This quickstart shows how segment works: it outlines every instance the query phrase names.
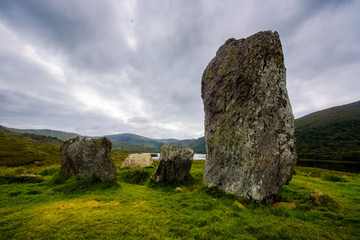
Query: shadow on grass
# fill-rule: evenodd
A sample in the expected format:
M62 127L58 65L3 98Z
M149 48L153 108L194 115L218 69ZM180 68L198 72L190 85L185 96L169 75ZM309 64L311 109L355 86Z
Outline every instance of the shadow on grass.
M160 189L167 192L175 191L175 190L180 188L181 190L192 191L197 187L200 183L198 179L193 177L190 173L188 176L186 176L184 180L180 181L163 181L157 182L149 180L146 185L154 189Z
M150 168L133 169L127 168L123 168L117 171L117 177L119 181L127 183L132 184L144 185L145 184L149 181L150 177L154 170L152 167L148 167Z
M100 190L100 191L111 188L116 188L121 186L115 181L102 181L95 177L91 177L83 179L79 179L74 175L67 177L63 176L60 171L53 175L51 179L48 180L48 184L51 186L54 186L53 190L59 192L67 194L82 194L91 191L95 191Z

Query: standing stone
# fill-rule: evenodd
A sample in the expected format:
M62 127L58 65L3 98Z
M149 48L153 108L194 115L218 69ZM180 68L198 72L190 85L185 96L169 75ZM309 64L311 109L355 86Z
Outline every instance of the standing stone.
M192 164L194 152L191 148L182 148L178 146L172 145L162 145L160 152L159 164L156 170L152 176L151 180L156 182L165 181L182 181L189 173Z
M204 166L204 183L209 186L216 186L239 197L260 201L265 200L272 200L274 196L280 194L282 186L291 180L293 168L296 163L296 157L294 127L294 119L286 87L286 72L280 39L277 32L267 31L255 34L245 39L229 39L220 47L215 56L204 71L202 78L202 93L205 115L205 135L207 151L207 159Z
M151 155L139 154L130 154L125 160L122 165L123 169L124 167L135 168L142 168L152 166L153 162Z
M64 142L64 143L61 147L62 155L62 159L61 166L63 175L67 176L71 174L75 174L78 178L83 179L89 177L94 176L98 178L103 181L114 181L116 178L116 171L115 166L111 159L111 155L110 154L112 146L111 141L107 138L100 138L96 139L92 138L84 138L80 140L79 136L76 136Z

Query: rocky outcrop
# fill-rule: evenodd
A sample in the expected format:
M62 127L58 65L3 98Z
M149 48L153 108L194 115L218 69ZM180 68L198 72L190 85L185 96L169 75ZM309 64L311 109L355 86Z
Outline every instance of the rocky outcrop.
M151 180L156 182L165 181L182 181L189 173L192 164L194 152L191 148L182 148L178 146L172 145L162 145L160 152L159 164L156 170L152 176Z
M207 159L204 166L204 183L209 186L216 186L239 197L255 200L270 200L280 193L282 186L290 181L296 160L294 128L294 119L286 87L286 72L280 39L277 32L266 31L255 34L245 39L229 39L220 47L215 56L204 71L202 78L202 93L205 115L205 136L207 151Z
M103 181L114 181L116 178L116 171L114 163L112 162L110 154L112 145L110 140L107 138L84 138L80 140L79 136L76 136L64 142L65 143L61 146L62 158L61 167L63 175L67 176L71 174L75 174L78 178L83 179L89 177L94 176L98 178Z
M123 169L124 167L135 168L141 168L148 167L152 166L153 162L151 155L139 154L130 154L123 163L122 165Z

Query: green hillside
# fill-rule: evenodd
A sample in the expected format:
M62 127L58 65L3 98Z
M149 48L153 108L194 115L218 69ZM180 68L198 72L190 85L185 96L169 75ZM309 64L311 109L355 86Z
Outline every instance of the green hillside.
M298 157L306 159L338 160L345 161L360 161L360 101L354 103L327 109L313 113L298 119L295 121L296 129L296 142Z
M65 141L69 139L74 136L79 135L75 133L74 133L59 131L47 129L12 129L13 131L17 131L17 132L34 134L38 135L47 136L53 137L59 139L63 141Z
M2 126L0 126L0 166L6 166L10 167L26 165L29 166L36 166L47 165L60 164L61 159L60 146L62 145L62 141L49 137L42 136L31 134L25 134L16 132Z
M196 154L197 153L202 154L206 154L205 139L205 137L202 137L190 143L187 147L188 147L194 150Z

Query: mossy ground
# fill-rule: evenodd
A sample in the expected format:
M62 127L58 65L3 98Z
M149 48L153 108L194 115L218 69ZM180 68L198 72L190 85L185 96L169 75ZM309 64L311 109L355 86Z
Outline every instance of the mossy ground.
M313 168L297 167L296 172L290 184L283 187L282 200L295 203L297 208L291 211L282 207L275 210L269 205L239 200L247 209L241 208L233 202L237 199L214 189L210 189L202 185L203 161L194 161L191 171L191 177L182 182L175 182L167 184L150 184L149 177L156 168L148 168L141 170L120 169L123 156L118 152L114 156L117 167L117 183L103 183L94 178L79 180L74 177L64 178L59 172L60 166L41 167L31 170L43 175L42 182L3 182L0 186L0 239L360 239L360 217L360 179L358 174L350 174ZM326 194L333 202L320 206L313 203L309 194L317 189ZM30 171L29 169L1 167L0 176L14 176L19 172Z

